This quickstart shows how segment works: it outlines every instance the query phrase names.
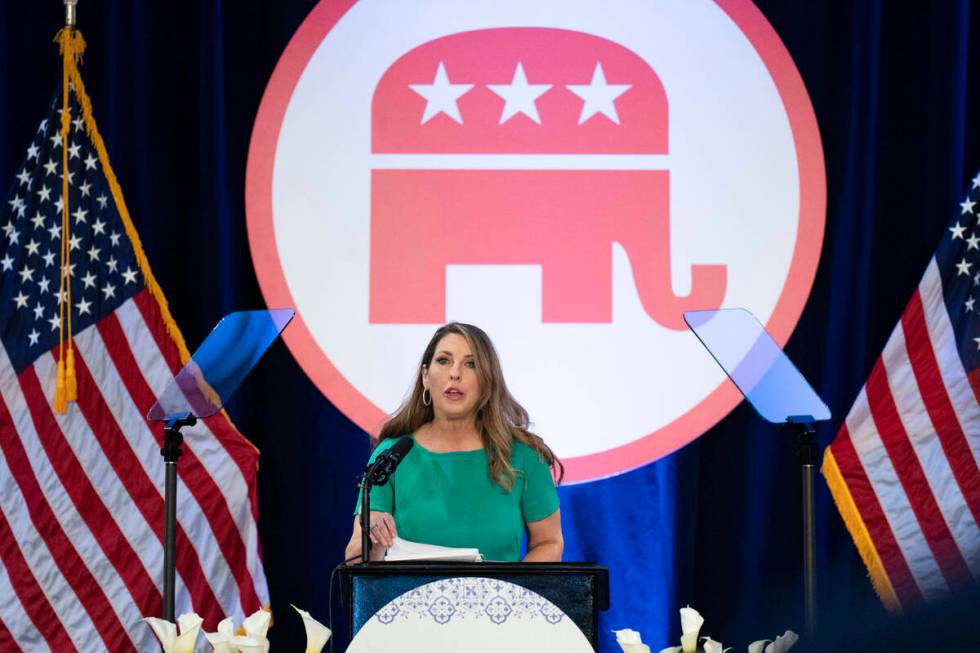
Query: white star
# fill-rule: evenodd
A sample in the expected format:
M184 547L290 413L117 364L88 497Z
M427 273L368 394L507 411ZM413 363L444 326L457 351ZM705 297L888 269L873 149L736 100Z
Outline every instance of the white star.
M90 152L84 161L86 170L92 170L96 168L96 164L97 160Z
M39 202L49 201L51 190L45 185L43 185L42 188L37 191L37 193L40 199Z
M970 297L965 303L965 311L968 312L973 312L974 310L974 303L975 301L973 297Z
M47 123L47 119L43 119L39 125L38 132L44 132L46 131Z
M103 194L96 198L96 201L100 204L100 209L105 209L107 204L108 198Z
M961 215L968 213L974 213L973 208L976 203L968 198L964 202L960 203L961 209Z
M69 185L73 185L73 180L74 172L69 170L68 175L68 181ZM64 175L62 173L61 177L63 181Z
M18 194L14 198L8 201L12 208L12 210L16 211L20 209L24 204L24 200Z
M118 246L119 244L120 234L115 231L111 233L110 238L112 246Z
M8 223L2 227L3 231L4 231L5 235L9 236L14 229L14 225L13 222L8 220Z
M89 271L82 279L85 288L94 287L97 277Z
M27 307L28 301L28 296L24 295L22 291L18 293L18 295L12 298L15 303L17 308L22 308Z
M106 264L110 272L116 272L118 263L114 257L110 257Z
M31 220L35 230L43 227L44 222L44 218L42 214L38 211L36 211L35 216L32 217Z
M39 154L39 149L36 145L32 143L29 147L27 151L27 156L28 160L37 158Z
M53 136L48 139L52 141L54 149L62 145L62 137L60 132L56 132Z
M35 319L40 319L43 317L44 309L43 303L39 301L36 305L33 310Z
M70 250L74 250L79 249L82 239L75 234L71 234L69 240Z
M56 174L57 169L57 165L50 157L48 162L42 166L46 169L46 174L49 175Z
M87 314L91 313L90 309L92 302L86 301L83 296L82 301L75 303L80 315Z
M38 286L40 290L40 294L44 294L49 292L49 288L50 280L47 279L47 277L42 277L42 279L38 282Z
M980 250L980 239L974 234L965 240L968 245L968 251L971 249L976 249Z
M958 270L958 275L965 275L969 276L969 270L973 263L968 263L964 257L956 266Z
M57 238L60 239L60 234L61 226L56 223L47 229L47 230L51 235L52 240Z
M10 254L5 254L4 258L0 260L0 265L3 271L7 271L11 270L13 265L14 261L9 255Z
M68 275L72 277L74 276L74 268L75 268L77 264L73 263L72 263L67 266L68 270ZM64 266L62 266L62 271L64 271Z
M60 316L56 314L53 317L46 320L51 326L51 331L55 331L59 329L61 324Z
M67 292L64 288L57 293L59 307L67 301Z
M80 207L79 206L73 214L76 220L76 224L83 223L87 222L86 215L87 217L87 210L85 210Z
M93 243L93 245L87 252L90 258L90 261L95 261L99 259L100 252L100 248L96 248Z
M86 197L90 194L91 185L86 180L79 187L82 197Z
M36 329L32 329L32 331L27 335L30 341L29 345L34 345L38 344L39 334Z
M40 243L36 242L33 238L25 246L27 251L29 255L38 255Z
M8 233L8 238L11 244L18 244L20 234L17 230L13 230Z
M29 267L26 264L18 274L21 276L21 283L25 283L28 281L33 281L33 277L34 269Z
M111 284L108 284L100 290L105 294L105 299L109 299L110 297L114 298L115 286Z
M956 226L947 229L953 233L952 238L954 240L958 238L963 239L963 234L965 231L966 227L961 225L957 221Z
M104 234L104 230L106 223L97 218L96 222L92 226L93 234Z
M978 173L976 177L973 178L972 183L972 187L973 189L980 188L980 173Z
M976 286L980 286L980 271L978 271L973 277L973 285Z
M488 85L489 89L506 101L499 121L501 125L518 113L522 113L536 123L541 124L535 101L553 86L549 84L528 84L524 69L521 62L518 62L510 85L498 84Z
M137 272L134 270L132 270L128 265L126 271L121 274L125 280L125 284L136 283Z
M69 146L68 150L69 152L69 158L80 158L80 150L81 146L77 143Z
M54 205L59 216L62 212L64 207L64 202L63 197L59 197L57 201L56 201Z
M78 117L71 121L73 125L75 130L79 130L83 127L84 121L83 117L80 114Z
M45 267L49 267L53 266L55 254L49 249L45 255L41 256L45 263Z
M32 180L32 176L28 173L26 169L19 174L15 177L20 181L20 185L30 184Z
M409 86L412 90L426 99L426 106L420 124L424 124L440 113L444 113L459 124L463 123L457 104L457 100L474 86L473 84L450 84L443 62L439 62L433 84L410 84Z
M590 84L586 85L567 85L567 88L584 101L578 124L582 124L596 114L601 113L618 125L619 120L614 101L632 87L627 84L608 84L605 77L601 64L597 62Z

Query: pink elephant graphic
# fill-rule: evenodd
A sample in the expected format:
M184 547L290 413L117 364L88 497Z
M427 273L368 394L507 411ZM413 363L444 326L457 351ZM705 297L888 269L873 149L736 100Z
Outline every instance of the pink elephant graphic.
M691 265L691 292L685 296L675 295L671 282L670 171L656 168L655 155L667 154L668 106L663 86L653 69L633 52L613 42L580 32L540 28L501 28L450 35L422 45L394 62L378 82L372 104L372 153L380 163L371 172L370 288L369 321L373 323L437 323L445 321L445 277L447 264L537 264L542 268L542 321L555 323L606 323L612 320L612 243L620 243L628 254L638 295L648 316L666 328L684 329L683 311L720 307L727 286L727 269L721 264Z

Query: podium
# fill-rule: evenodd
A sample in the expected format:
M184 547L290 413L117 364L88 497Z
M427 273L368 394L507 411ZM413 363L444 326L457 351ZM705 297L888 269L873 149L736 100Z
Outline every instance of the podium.
M394 601L417 588L441 581L449 584L461 579L488 579L501 582L500 587L515 585L529 590L555 607L580 629L594 650L598 650L598 612L609 608L608 568L586 563L501 563L489 562L471 563L419 561L415 562L380 562L347 566L339 570L341 590L348 611L351 639L377 614L381 619L394 617L381 612ZM450 601L472 602L472 596L459 596L453 592L445 592ZM449 604L444 608L450 612L463 609L474 609L472 604L454 606ZM547 611L551 606L535 605L531 609ZM489 611L483 610L492 620L495 616ZM564 618L558 612L556 619Z

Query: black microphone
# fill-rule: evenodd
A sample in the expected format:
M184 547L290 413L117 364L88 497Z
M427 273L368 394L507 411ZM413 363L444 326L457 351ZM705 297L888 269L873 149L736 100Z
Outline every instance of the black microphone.
M403 437L390 448L380 454L365 472L365 479L373 486L381 486L386 484L398 465L414 445L414 440L409 437Z

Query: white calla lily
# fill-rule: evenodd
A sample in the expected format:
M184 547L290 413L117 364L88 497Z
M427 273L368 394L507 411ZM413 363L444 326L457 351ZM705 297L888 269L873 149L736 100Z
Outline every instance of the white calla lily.
M203 619L195 613L187 613L179 616L177 624L158 618L146 618L142 620L149 625L160 642L164 653L194 653L196 643ZM178 624L181 632L178 637Z
M667 647L661 650L659 653L682 653L682 646L675 646L673 647Z
M707 636L703 638L703 647L704 653L724 653L731 648L725 649L721 643L712 639L713 638Z
M772 640L765 639L761 640L758 640L749 644L748 649L748 653L763 653L765 645Z
M331 636L331 630L313 618L310 613L291 604L291 607L299 613L303 620L306 633L306 653L320 653Z
M266 638L268 629L271 621L271 612L263 609L259 609L247 617L242 623L242 627L245 631L247 636L258 639L262 639Z
M622 629L613 631L621 648L624 653L650 653L649 647L642 643L642 639L639 632L631 629Z
M680 615L682 632L681 639L681 647L683 653L694 653L697 647L697 643L700 630L704 623L704 619L699 612L688 605L679 611Z
M784 634L778 637L765 648L765 653L785 653L791 649L799 639L799 636L794 632L788 629Z

